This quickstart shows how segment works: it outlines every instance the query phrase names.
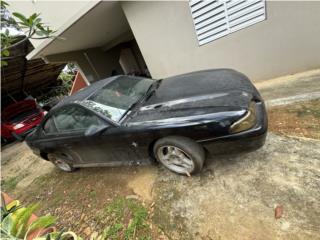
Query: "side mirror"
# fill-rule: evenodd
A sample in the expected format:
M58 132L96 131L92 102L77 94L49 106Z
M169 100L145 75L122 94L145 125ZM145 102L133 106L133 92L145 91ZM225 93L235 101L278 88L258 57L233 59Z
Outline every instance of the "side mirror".
M85 131L84 135L88 137L99 135L102 131L106 130L109 126L100 126L92 125Z

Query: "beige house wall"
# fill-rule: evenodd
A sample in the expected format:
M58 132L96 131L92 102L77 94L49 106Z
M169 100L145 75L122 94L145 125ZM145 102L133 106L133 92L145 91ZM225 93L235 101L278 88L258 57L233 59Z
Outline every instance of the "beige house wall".
M119 59L120 53L121 48L113 48L107 51L104 51L100 48L92 48L90 49L86 49L79 51L68 52L59 54L51 55L46 56L45 59L49 62L72 62L76 63L81 70L84 75L89 82L94 82L105 78L111 76L112 72L116 71L117 74L123 74L122 68L119 63Z
M211 68L234 68L246 74L254 81L271 78L319 67L320 63L320 2L290 1L274 1L266 2L267 20L254 25L199 47L190 12L187 2L123 2L122 6L131 28L153 78L162 78L182 73Z
M8 0L9 5L8 9L12 12L19 12L23 14L28 17L34 13L40 13L44 23L47 23L52 29L57 31L56 35L59 35L60 30L63 30L66 25L85 13L95 5L100 0L82 1L77 0L61 1L57 1L53 0L49 1L43 0L34 1L30 0L19 1L15 0ZM48 41L48 39L34 40L31 39L31 42L35 48Z

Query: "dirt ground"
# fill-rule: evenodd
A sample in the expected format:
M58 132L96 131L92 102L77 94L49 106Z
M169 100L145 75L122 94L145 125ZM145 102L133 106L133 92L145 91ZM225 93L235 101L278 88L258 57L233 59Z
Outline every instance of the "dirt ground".
M281 106L271 107L268 112L269 124L269 129L273 132L279 133L286 136L294 136L310 138L316 139L320 140L320 99L319 99L306 102L302 102L298 104L294 104L286 105L285 107Z
M57 170L48 162L41 160L33 154L24 143L17 143L6 146L2 149L1 174L2 189L25 204L39 202L41 206L37 214L45 214L49 213L58 217L57 228L71 229L86 239L93 232L107 231L110 239L248 239L320 239L320 123L320 99L269 108L269 133L265 146L255 152L233 155L216 156L208 160L202 173L190 178L174 174L159 166L120 168L89 168L70 173L64 173ZM283 212L279 219L275 218L275 208L281 208ZM271 89L265 89L262 94L271 94Z

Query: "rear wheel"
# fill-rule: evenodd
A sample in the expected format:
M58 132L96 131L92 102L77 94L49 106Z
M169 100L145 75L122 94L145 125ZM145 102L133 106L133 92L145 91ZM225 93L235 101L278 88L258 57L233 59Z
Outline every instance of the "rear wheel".
M72 162L72 158L70 155L63 153L50 153L52 154L48 154L48 159L58 168L63 171L68 172L72 172L76 170L70 162L71 160Z
M157 160L162 163L165 167L174 172L180 174L184 174L188 176L195 174L201 171L205 160L205 154L204 150L201 145L200 145L191 139L183 137L175 136L163 138L157 141L154 146L154 154Z

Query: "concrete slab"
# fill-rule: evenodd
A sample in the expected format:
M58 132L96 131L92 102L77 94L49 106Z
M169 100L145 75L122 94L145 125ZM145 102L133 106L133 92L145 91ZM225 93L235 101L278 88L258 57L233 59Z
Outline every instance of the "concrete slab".
M263 98L267 101L284 98L285 99L289 97L296 96L306 95L306 100L309 100L311 96L307 97L307 95L311 93L317 98L320 93L320 69L317 69L309 71L300 73L263 81L255 83L255 85L260 92Z

